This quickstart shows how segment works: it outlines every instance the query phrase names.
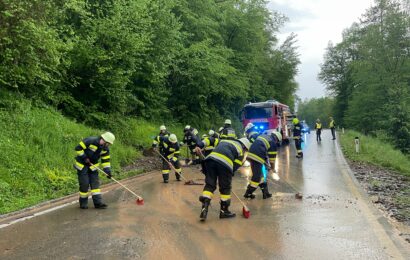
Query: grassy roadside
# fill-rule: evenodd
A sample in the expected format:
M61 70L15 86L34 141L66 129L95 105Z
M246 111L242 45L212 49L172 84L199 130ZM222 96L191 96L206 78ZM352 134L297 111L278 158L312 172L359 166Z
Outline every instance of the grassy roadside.
M4 92L0 92L0 126L2 130L0 136L0 146L2 150L2 158L0 164L0 215L21 209L41 202L77 192L78 188L77 175L72 166L75 154L74 148L83 137L99 135L105 130L111 130L116 136L116 143L111 147L113 175L119 179L140 173L135 171L122 173L121 168L141 156L140 148L150 146L152 142L152 137L158 133L159 124L135 119L123 119L113 118L109 129L94 129L66 118L57 111L47 107L39 108L32 105L30 101ZM175 124L168 127L170 131L176 133L181 139L183 126ZM101 178L105 182L109 181L105 178Z
M344 151L345 156L351 160L355 161L368 163L373 165L380 166L394 170L405 176L410 176L410 156L404 154L397 150L391 145L379 139L367 136L355 131L347 130L344 134L340 133L340 137L343 153ZM358 153L355 152L355 145L354 141L355 137L359 137L360 143L360 152Z

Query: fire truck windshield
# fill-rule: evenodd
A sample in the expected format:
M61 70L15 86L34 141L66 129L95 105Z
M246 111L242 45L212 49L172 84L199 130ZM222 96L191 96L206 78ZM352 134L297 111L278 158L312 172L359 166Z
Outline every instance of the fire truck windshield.
M245 119L268 118L272 117L272 107L258 107L246 106L244 110L245 113L244 114Z

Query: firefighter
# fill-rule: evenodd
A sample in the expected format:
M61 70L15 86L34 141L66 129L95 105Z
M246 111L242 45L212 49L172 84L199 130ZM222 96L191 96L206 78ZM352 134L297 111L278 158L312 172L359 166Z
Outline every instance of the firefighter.
M235 131L231 126L231 121L230 119L226 119L224 125L221 135L220 134L220 139L226 139L233 140L237 139L237 137Z
M317 118L315 125L316 132L316 136L317 142L321 141L321 135L322 125L319 118L318 120Z
M329 127L331 130L332 136L332 140L335 140L336 139L335 134L335 123L333 117L329 117L330 120Z
M179 161L180 149L179 145L177 141L177 138L175 134L170 134L169 137L163 136L159 138L159 142L160 152L167 160L162 159L163 163L162 168L163 183L168 183L169 179L169 174L172 164L175 169L175 176L177 181L180 181L182 171L181 166Z
M193 128L189 125L186 125L184 129L184 133L183 144L187 144L188 148L190 152L192 161L187 163L188 165L192 163L193 164L199 164L200 162L199 157L195 151L194 150L197 146L200 141L199 136L198 138L198 133L197 129Z
M250 182L247 187L244 197L247 198L254 199L255 195L252 193L260 186L264 200L273 196L268 190L267 179L264 179L263 174L263 168L266 163L268 170L272 167L274 167L277 154L277 149L278 145L282 140L282 136L279 132L275 131L269 131L265 134L259 135L250 147L247 159L250 162L252 173L253 174Z
M108 178L111 178L110 156L109 145L113 144L115 137L111 132L106 132L98 136L88 137L82 140L75 148L77 154L74 168L76 168L79 182L79 191L80 195L79 199L80 209L88 209L88 191L90 186L94 207L98 209L106 209L108 205L103 202L99 185L99 179L97 167L102 167ZM101 157L101 166L99 161Z
M256 130L255 126L251 123L248 123L245 128L245 132L244 134L252 144L254 142L259 135L260 133Z
M200 216L201 221L206 221L208 210L213 194L217 187L216 186L218 181L220 196L220 218L231 218L237 215L229 210L231 199L232 174L241 166L246 157L245 152L249 150L250 144L249 140L246 138L242 138L237 140L221 140L217 146L205 160L206 173L205 184L202 194L199 198L199 200L202 204ZM198 151L201 148L197 147Z
M205 151L199 153L202 154L204 158L202 158L201 162L202 170L201 168L202 173L206 174L205 161L204 159L211 153L218 144L220 140L218 135L216 134L214 130L210 130L208 134L209 136L203 135L205 136L202 141L197 146Z
M160 131L158 135L154 138L152 146L154 148L158 147L160 140L159 142L160 137L164 136L168 137L170 134L170 132L168 132L165 126L166 125L161 125L159 129Z
M301 136L301 131L302 127L300 123L298 118L295 118L292 120L293 124L293 137L295 141L295 144L297 152L296 158L303 158L303 154L301 146L302 141Z

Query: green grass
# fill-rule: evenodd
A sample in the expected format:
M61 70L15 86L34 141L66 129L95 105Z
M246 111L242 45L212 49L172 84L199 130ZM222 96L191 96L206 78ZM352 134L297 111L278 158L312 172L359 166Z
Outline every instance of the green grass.
M107 130L112 131L116 136L116 140L111 149L112 166L114 177L120 179L140 174L141 170L121 171L122 167L128 165L141 156L140 150L144 147L150 147L152 143L152 138L158 134L161 122L148 122L144 120L110 116L104 119L108 121L109 129L93 129L85 125L66 118L54 109L46 107L41 108L33 106L31 102L14 94L0 91L0 146L2 150L2 158L0 162L0 215L37 204L41 202L74 193L78 191L78 184L76 171L72 167L75 155L74 147L85 137L98 135ZM182 141L183 125L173 124L166 124L168 130L178 135L178 141ZM106 177L100 179L105 183L109 181ZM182 152L182 157L185 157L185 147Z
M345 156L350 159L354 161L364 162L383 167L388 168L395 170L404 175L410 176L410 156L404 154L385 141L372 137L367 136L357 132L348 130L350 131L345 131L345 134L340 134L341 143ZM358 153L355 152L355 145L354 141L355 137L359 137L360 143L360 152Z

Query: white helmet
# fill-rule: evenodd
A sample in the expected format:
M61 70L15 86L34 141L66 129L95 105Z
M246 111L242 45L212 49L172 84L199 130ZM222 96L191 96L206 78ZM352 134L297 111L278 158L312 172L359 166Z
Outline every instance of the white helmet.
M244 145L247 150L249 150L249 149L251 145L250 141L246 138L241 138L237 140Z
M209 136L207 134L203 134L202 137L203 140L205 138Z
M218 129L218 131L219 133L225 128L221 127Z
M282 140L282 134L281 133L277 131L273 131L271 134L276 136L276 139L277 137L279 144Z
M250 129L254 127L255 126L251 123L248 123L245 128L245 132L246 132Z
M190 125L186 125L184 129L184 130L188 130L192 127Z
M225 122L225 124L231 125L231 120L230 119L226 119Z
M208 134L209 136L213 136L215 133L215 131L211 129Z
M106 132L102 134L101 135L101 136L105 142L112 144L113 144L113 143L115 139L114 133L113 135L111 132Z
M165 131L166 129L165 125L161 125L159 129L161 130L159 131Z
M176 143L177 142L177 138L175 134L171 134L169 137L169 141L172 143Z

